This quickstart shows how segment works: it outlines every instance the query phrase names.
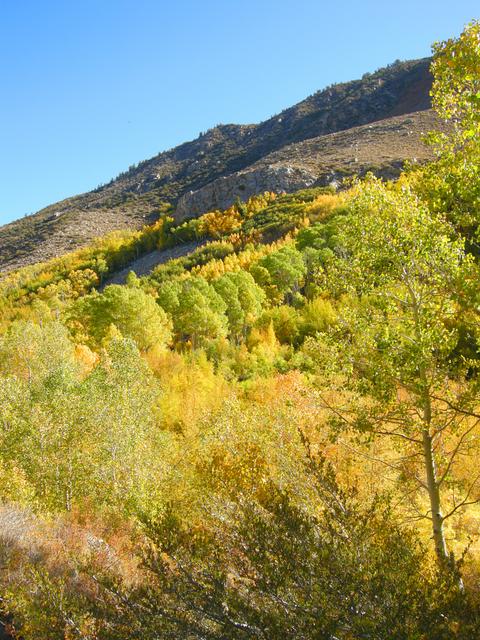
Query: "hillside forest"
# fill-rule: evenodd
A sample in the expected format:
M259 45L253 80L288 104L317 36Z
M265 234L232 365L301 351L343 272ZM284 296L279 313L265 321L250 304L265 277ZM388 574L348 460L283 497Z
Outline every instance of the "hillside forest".
M406 167L396 182L370 176L345 182L340 189L316 188L288 194L264 193L177 224L167 207L155 223L138 231L114 232L73 253L10 273L0 281L0 616L6 634L26 640L107 640L142 639L469 640L480 637L480 95L480 24L473 20L459 36L433 45L433 107L449 127L427 135L435 160ZM140 276L132 270L122 284L113 283L115 274L143 255L179 247L178 255Z

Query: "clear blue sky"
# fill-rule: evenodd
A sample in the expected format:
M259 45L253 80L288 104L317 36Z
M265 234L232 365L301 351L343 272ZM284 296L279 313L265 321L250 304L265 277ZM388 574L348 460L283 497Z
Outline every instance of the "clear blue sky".
M184 141L221 122L247 123L260 121L333 82L352 79L393 61L429 55L431 41L457 35L469 20L480 15L478 0L401 0L394 2L359 0L71 0L1 0L0 5L0 222L6 222L68 196L92 189L133 164Z

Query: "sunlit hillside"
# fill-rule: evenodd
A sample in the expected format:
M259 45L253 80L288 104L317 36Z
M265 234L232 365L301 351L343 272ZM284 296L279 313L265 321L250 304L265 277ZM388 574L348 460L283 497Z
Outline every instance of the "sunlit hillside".
M279 194L269 189L180 221L172 206L161 204L152 225L110 233L73 252L12 271L0 279L0 475L1 613L7 637L31 640L217 639L222 640L471 640L480 637L480 380L479 376L480 72L480 24L472 21L460 36L434 46L432 100L437 128L427 135L428 153L390 175L376 176L368 169L375 157L357 157L365 166L359 177L338 176L334 183ZM316 138L271 151L283 163L302 145L330 145Z

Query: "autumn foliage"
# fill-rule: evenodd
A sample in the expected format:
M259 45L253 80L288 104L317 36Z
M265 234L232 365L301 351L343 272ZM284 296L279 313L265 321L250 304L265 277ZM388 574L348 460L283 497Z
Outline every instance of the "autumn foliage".
M168 215L139 232L111 235L80 251L8 275L0 283L0 488L1 610L14 637L35 640L213 639L338 638L470 640L480 635L480 478L478 466L480 428L478 223L480 219L478 73L480 63L478 23L474 22L457 38L435 45L433 101L441 117L455 120L452 138L431 134L437 155L433 163L405 171L394 184L368 176L336 191L325 187L280 195L267 193L177 225ZM132 273L123 284L111 284L109 277L142 255L188 242L197 248L140 276Z

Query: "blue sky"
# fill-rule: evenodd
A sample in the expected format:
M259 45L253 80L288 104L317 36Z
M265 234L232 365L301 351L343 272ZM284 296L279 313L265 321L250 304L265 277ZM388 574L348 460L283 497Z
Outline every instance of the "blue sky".
M0 0L0 223L7 222L68 196L86 191L108 180L132 164L189 139L217 124L259 122L332 82L350 80L395 60L429 56L431 42L458 34L469 20L480 15L478 0L402 0L398 2L298 0L170 0Z

